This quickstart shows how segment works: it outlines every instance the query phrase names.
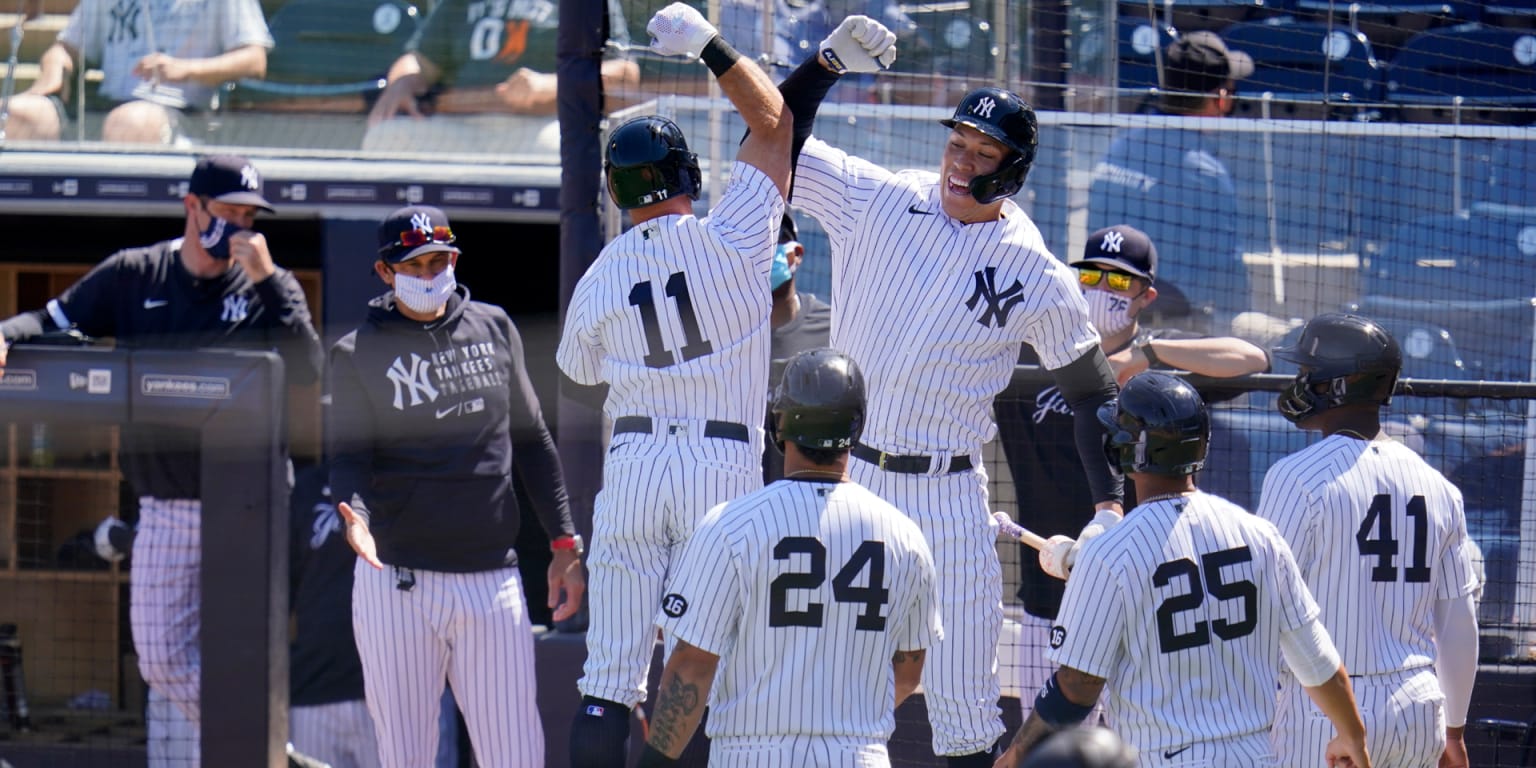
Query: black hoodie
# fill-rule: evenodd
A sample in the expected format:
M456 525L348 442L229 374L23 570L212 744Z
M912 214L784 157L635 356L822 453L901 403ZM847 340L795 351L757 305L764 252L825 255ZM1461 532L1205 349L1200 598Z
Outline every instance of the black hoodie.
M522 340L508 315L499 307L472 301L462 285L448 301L445 316L428 323L411 320L396 310L392 292L372 300L366 322L332 346L326 395L333 498L347 501L370 526L380 561L390 565L445 572L480 572L514 564L519 513L510 475L514 461L543 526L550 536L573 533L560 461L526 370Z

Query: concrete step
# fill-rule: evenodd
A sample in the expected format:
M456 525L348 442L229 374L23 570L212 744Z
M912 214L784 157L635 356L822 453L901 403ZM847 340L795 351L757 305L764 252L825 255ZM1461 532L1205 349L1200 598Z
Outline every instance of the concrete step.
M18 61L36 63L47 48L52 45L56 38L67 22L69 16L58 14L46 14L25 22L22 27L23 38L18 55ZM8 60L11 53L12 35L17 22L23 16L13 13L0 13L0 60Z

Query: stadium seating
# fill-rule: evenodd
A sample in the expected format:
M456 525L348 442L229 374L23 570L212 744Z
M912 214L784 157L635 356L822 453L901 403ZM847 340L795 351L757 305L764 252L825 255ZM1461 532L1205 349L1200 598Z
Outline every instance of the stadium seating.
M1412 36L1425 30L1479 19L1482 12L1481 4L1464 0L1410 0L1355 3L1332 0L1293 0L1296 13L1325 19L1331 16L1337 21L1345 21L1362 32L1377 45L1379 55L1389 55Z
M1474 210L1523 214L1536 214L1536 141L1495 141L1484 147L1475 147L1466 191L1470 207Z
M1490 25L1508 28L1536 28L1536 0L1494 0L1485 5L1482 10L1482 20Z
M269 55L265 80L244 79L230 88L230 101L237 105L258 105L275 100L298 100L373 95L383 88L385 75L419 25L423 13L405 0L289 0L278 9L268 22L276 45Z
M1156 0L1154 4L1164 26L1183 32L1198 30L1218 30L1233 23L1285 12L1293 0ZM1148 3L1144 0L1120 0L1118 7L1120 17L1135 16L1145 19L1148 15Z
M1255 62L1255 73L1239 83L1240 115L1260 116L1259 102L1255 98L1268 91L1278 97L1271 112L1272 117L1316 119L1324 117L1354 119L1360 116L1363 108L1353 105L1378 101L1381 97L1381 66L1373 54L1370 43L1364 35L1326 22L1300 22L1290 17L1279 17L1259 22L1242 23L1228 27L1220 33L1230 48L1248 53Z
M1121 89L1147 89L1160 87L1160 83L1157 66L1159 50L1165 49L1173 39L1166 27L1141 15L1122 14L1117 20L1118 84Z
M1387 72L1386 99L1400 106L1404 121L1446 122L1458 119L1463 122L1523 124L1531 122L1531 112L1502 111L1497 108L1525 108L1536 106L1536 37L1527 32L1473 23L1426 31L1411 38L1394 58ZM1454 100L1462 98L1463 109L1454 110Z

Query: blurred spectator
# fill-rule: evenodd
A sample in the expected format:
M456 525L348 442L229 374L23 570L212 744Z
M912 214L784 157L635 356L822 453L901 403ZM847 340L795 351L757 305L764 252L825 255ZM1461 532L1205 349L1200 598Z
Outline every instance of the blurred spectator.
M1094 166L1089 205L1089 227L1095 229L1122 222L1144 231L1172 260L1164 276L1181 287L1197 313L1214 311L1223 329L1252 303L1238 235L1239 214L1236 189L1225 165L1217 158L1213 140L1198 128L1150 128L1129 129L1114 140L1106 157ZM1220 37L1210 31L1189 32L1169 45L1165 54L1165 89L1160 106L1161 114L1194 118L1218 118L1230 115L1235 103L1236 81L1253 74L1253 61L1245 52L1229 51Z
M804 257L805 248L798 240L798 227L787 209L781 220L778 246L775 251L770 279L773 293L773 305L770 318L772 328L771 345L771 359L780 363L805 350L830 346L831 306L811 293L797 291L795 275ZM770 441L764 452L764 482L769 483L783 477L783 452ZM777 364L772 368L771 389L776 388L782 375L782 367Z
M558 4L549 0L442 0L428 17L407 50L389 69L388 83L369 115L369 129L363 140L364 150L544 153L558 151L559 128L556 119L556 55ZM628 34L619 0L608 0L611 46L602 66L603 87L608 94L638 84L639 67L622 52L627 47Z
M273 42L257 0L178 0L174 3L145 0L80 0L57 39L41 56L39 76L32 86L12 100L6 134L10 139L58 140L77 115L76 72L80 59L100 67L104 77L97 92L84 98L88 112L108 111L100 131L103 142L187 144L206 133L206 115L214 106L218 86L241 78L263 78Z

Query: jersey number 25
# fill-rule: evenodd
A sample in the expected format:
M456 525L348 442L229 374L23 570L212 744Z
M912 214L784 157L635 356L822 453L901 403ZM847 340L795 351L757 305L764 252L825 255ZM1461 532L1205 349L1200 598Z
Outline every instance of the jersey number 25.
M1252 561L1250 547L1244 546L1202 555L1200 565L1187 558L1163 563L1153 573L1153 584L1159 588L1167 587L1175 578L1184 577L1189 591L1167 597L1157 608L1157 616L1160 651L1165 654L1210 644L1212 631L1220 639L1229 641L1251 634L1257 626L1258 587L1248 579L1225 582L1220 568ZM1180 634L1175 629L1175 614L1196 609L1203 604L1207 594L1220 601L1241 600L1240 620L1217 619L1196 621L1191 631Z

